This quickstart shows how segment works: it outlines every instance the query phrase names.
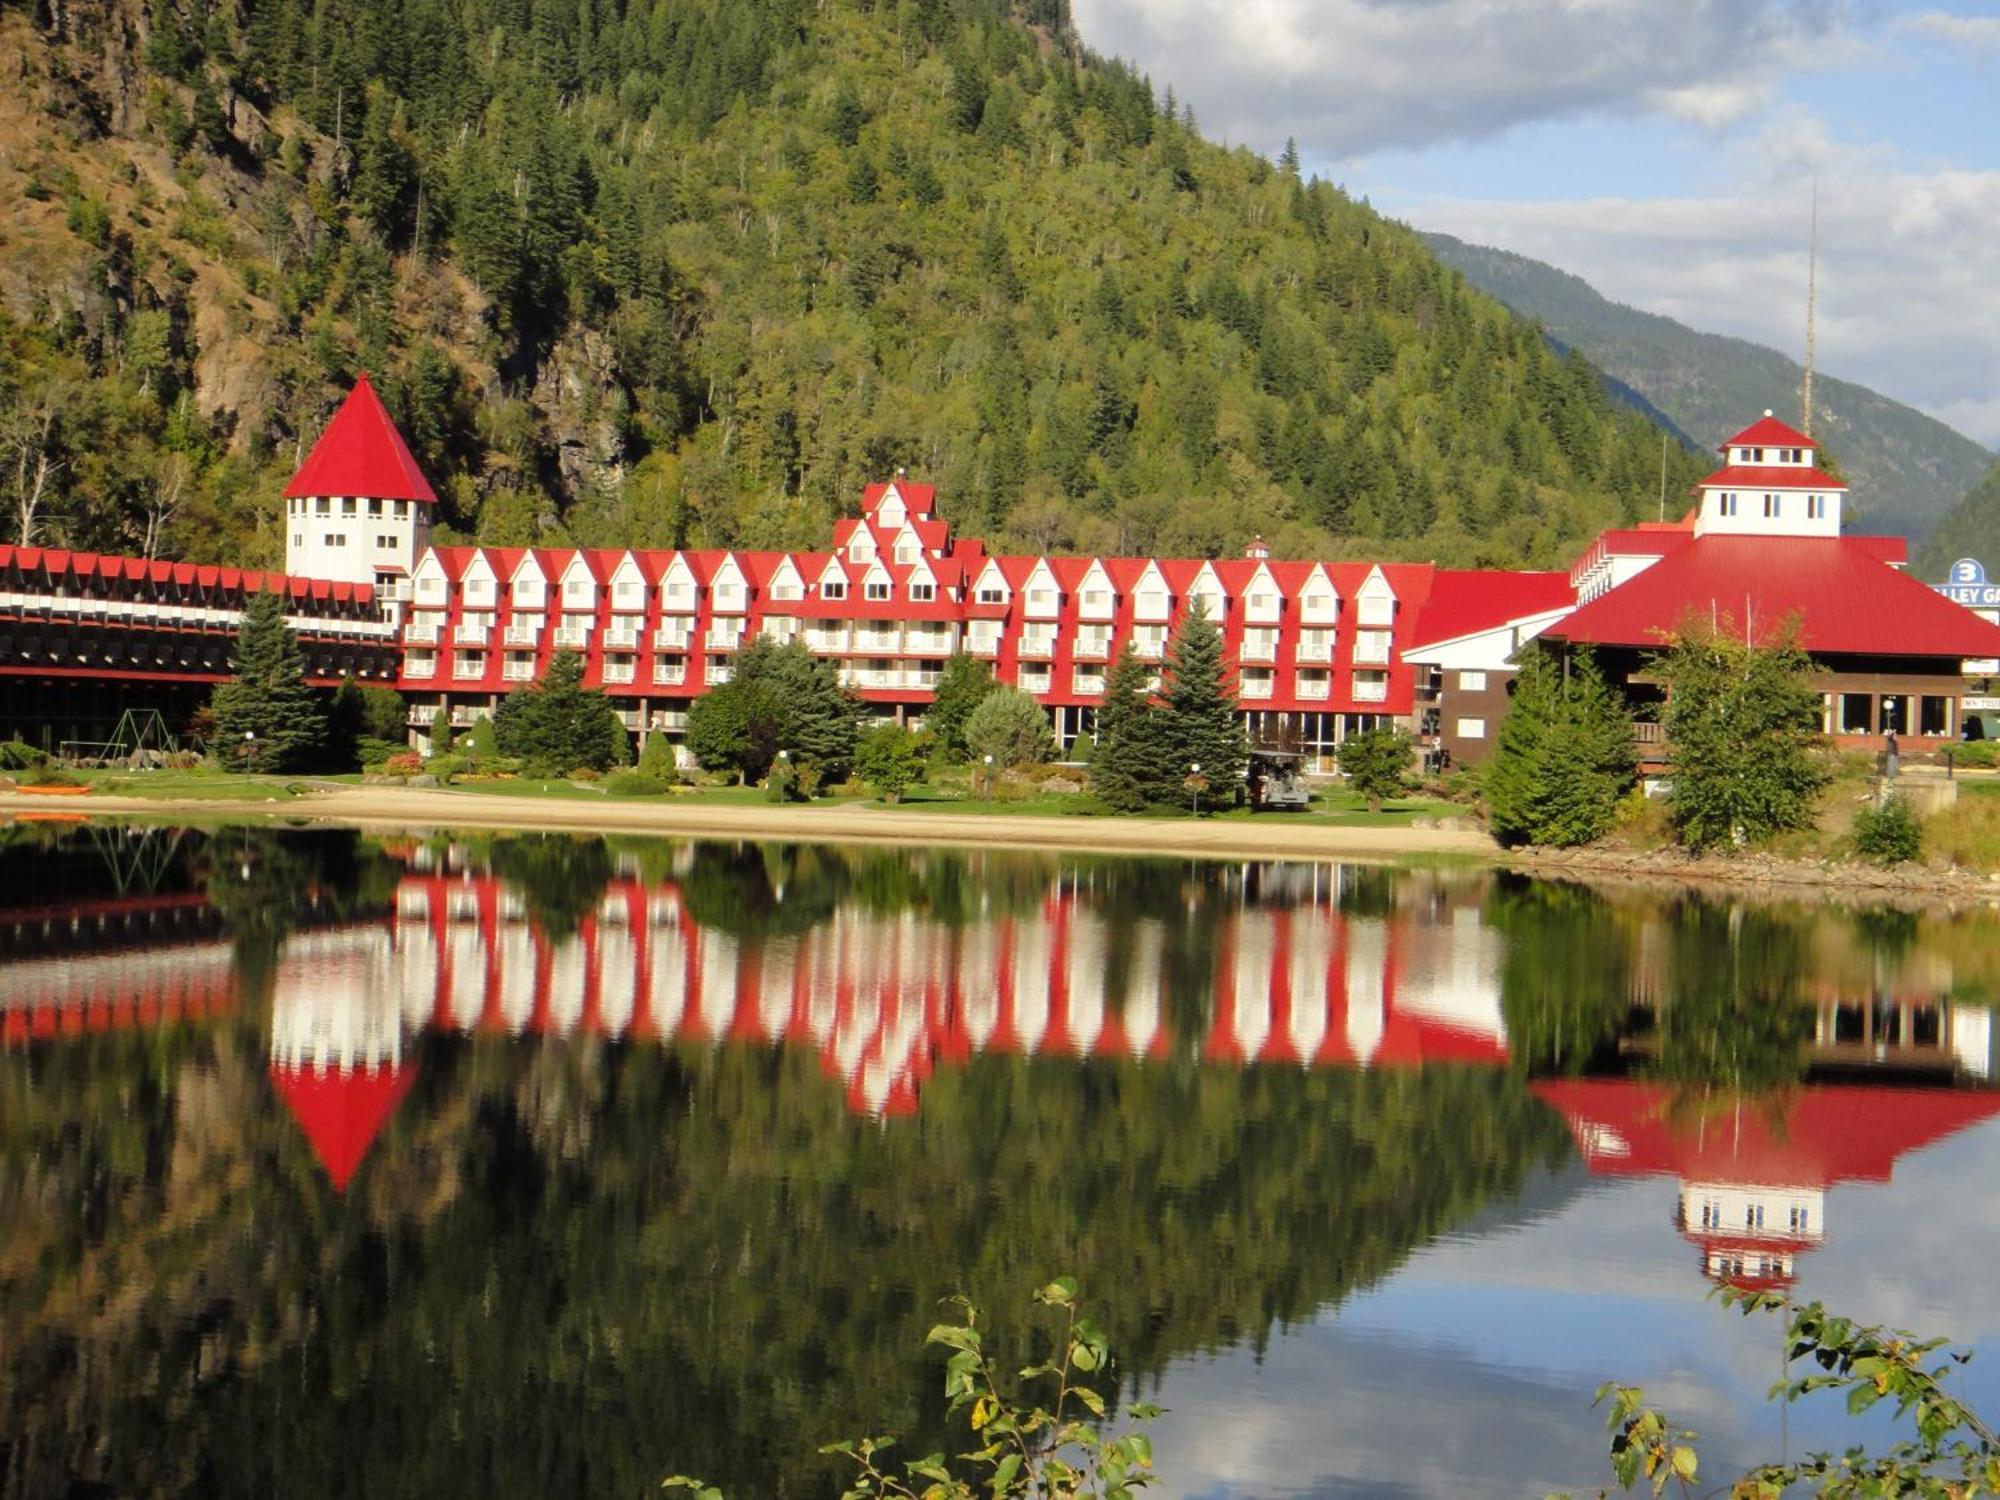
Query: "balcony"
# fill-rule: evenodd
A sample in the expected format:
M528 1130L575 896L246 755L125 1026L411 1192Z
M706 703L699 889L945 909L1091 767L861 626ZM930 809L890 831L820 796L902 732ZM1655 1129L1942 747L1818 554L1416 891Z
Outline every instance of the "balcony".
M1385 702L1388 697L1388 680L1385 674L1357 674L1353 684L1352 697L1357 702Z
M809 650L821 653L841 653L850 649L848 632L843 628L808 628L805 633L805 639Z
M678 731L685 729L687 720L687 710L665 709L656 709L651 713L650 727L655 730Z
M616 660L607 660L603 669L602 682L615 685L628 684L634 681L636 672L636 664L630 657Z
M895 627L865 626L857 630L853 650L894 655L901 650L901 631Z
M708 649L718 651L734 651L741 642L742 634L740 627L734 623L713 625L706 634L705 644Z
M913 627L907 632L904 649L908 654L932 656L948 656L954 651L956 643L954 632L947 628L935 628Z
M636 732L642 728L643 714L641 710L635 708L614 710L621 725L629 731Z
M1238 655L1240 662L1274 663L1277 655L1275 632L1267 634L1247 633L1240 644Z
M487 644L490 636L490 627L486 624L462 621L453 629L454 644L483 646Z
M677 686L685 683L687 672L685 661L657 661L654 666L652 678L655 685L668 686Z
M523 682L534 680L534 664L532 660L521 660L509 659L503 666L503 679L509 681Z
M1103 694L1105 684L1105 677L1101 672L1079 670L1073 674L1072 691L1078 695L1094 696Z
M528 623L510 623L504 630L504 643L511 647L533 647L538 643L541 631L541 625L539 621Z
M480 680L486 675L487 665L483 656L457 658L454 662L452 677L456 680Z
M1054 633L1045 634L1031 632L1024 635L1019 645L1018 654L1022 659L1045 660L1053 656L1054 648Z
M604 638L604 648L611 650L633 651L638 649L644 631L638 623L614 619L607 628Z
M584 620L566 621L558 625L555 635L555 643L558 649L580 650L588 647L591 631L591 622Z
M1273 696L1274 680L1271 673L1244 674L1239 683L1240 695L1244 700L1263 700Z
M1110 649L1110 632L1086 629L1078 633L1072 652L1074 659L1081 661L1108 661Z
M1387 632L1361 632L1356 639L1353 652L1353 660L1357 665L1372 666L1387 666L1390 659L1390 642Z
M1316 632L1308 631L1302 633L1295 650L1295 662L1302 663L1330 664L1332 660L1332 640L1330 632Z
M471 705L460 705L452 708L450 716L450 723L455 728L472 728L482 715L480 709Z
M442 634L442 623L434 620L420 621L413 620L407 628L405 635L406 641L413 644L427 644L434 645L440 642Z
M706 663L705 680L708 686L715 686L728 682L732 675L732 667L728 659L712 658Z
M966 647L968 654L979 657L992 657L998 654L1000 642L997 634L974 633L967 638Z
M1141 661L1161 661L1165 655L1166 635L1165 629L1154 627L1141 627L1134 632L1132 643L1135 654ZM1157 629L1157 634L1148 632Z
M661 624L654 632L653 643L656 650L671 651L685 651L690 643L692 632L688 625L681 623Z
M1323 674L1301 673L1296 684L1296 696L1303 701L1323 701L1329 698L1331 685L1329 677Z
M437 661L434 655L412 653L406 656L404 664L404 673L411 677L431 677L436 675Z
M1033 670L1024 668L1020 673L1019 686L1021 691L1031 694L1042 694L1050 691L1051 677L1048 669Z

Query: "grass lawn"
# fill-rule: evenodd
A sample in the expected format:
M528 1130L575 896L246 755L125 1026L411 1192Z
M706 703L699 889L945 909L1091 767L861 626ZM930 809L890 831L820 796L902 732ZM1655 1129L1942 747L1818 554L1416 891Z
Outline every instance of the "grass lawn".
M1380 814L1369 813L1365 800L1340 788L1326 788L1316 794L1309 810L1286 812L1234 808L1218 813L1204 811L1203 817L1219 821L1271 820L1313 826L1342 827L1348 826L1405 827L1419 817L1464 816L1468 810L1456 804L1420 798L1398 799L1387 802ZM981 798L920 784L905 794L896 811L951 813L964 815L1114 817L1120 815L1097 812L1090 799L1074 794L1050 794L1019 800ZM1175 809L1179 816L1191 816L1190 808ZM1162 808L1156 816L1175 816ZM881 802L869 802L868 806L881 807Z
M294 777L253 775L200 768L187 770L83 770L72 773L96 792L112 795L192 800L289 800L301 790L309 790L308 784Z

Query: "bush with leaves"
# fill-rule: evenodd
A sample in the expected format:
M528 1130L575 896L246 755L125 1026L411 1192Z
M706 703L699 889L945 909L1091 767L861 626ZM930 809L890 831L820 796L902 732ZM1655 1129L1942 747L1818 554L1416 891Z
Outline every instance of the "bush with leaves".
M1137 1430L1114 1437L1106 1433L1107 1401L1091 1380L1109 1370L1112 1358L1104 1332L1080 1312L1076 1281L1065 1276L1040 1289L1033 1300L1058 1318L1046 1358L1019 1371L1018 1381L1041 1387L1043 1400L1006 1390L1000 1366L986 1348L978 1308L964 1297L953 1299L961 1318L933 1326L926 1342L947 1348L944 1388L951 1414L965 1413L975 1446L953 1463L942 1451L904 1463L900 1476L884 1463L893 1438L870 1437L829 1444L820 1451L850 1458L858 1469L841 1500L1085 1500L1126 1500L1157 1482L1149 1437ZM684 1476L666 1479L665 1489L691 1491L696 1500L724 1500L720 1490ZM1159 1407L1136 1402L1126 1414L1136 1424L1160 1415Z
M885 802L896 803L908 788L922 778L924 768L917 736L901 725L885 723L875 727L861 737L855 756L855 768L859 775Z
M1012 687L999 687L982 699L965 723L966 744L975 762L983 764L989 757L996 769L1036 763L1046 758L1053 742L1048 716L1033 696Z
M1827 1496L1965 1496L2000 1493L2000 1436L1945 1386L1946 1378L1970 1361L1971 1353L1903 1331L1862 1324L1831 1314L1817 1301L1794 1308L1784 1295L1724 1288L1719 1296L1749 1314L1787 1312L1787 1364L1809 1362L1808 1373L1773 1388L1788 1404L1818 1390L1845 1394L1848 1413L1857 1416L1883 1402L1893 1402L1897 1418L1913 1418L1915 1434L1875 1453L1858 1444L1838 1454L1820 1452L1801 1459L1757 1466L1723 1489L1742 1500L1774 1500L1803 1486ZM1644 1480L1657 1496L1672 1482L1686 1495L1723 1492L1697 1485L1699 1458L1692 1431L1675 1428L1667 1417L1645 1403L1642 1389L1609 1383L1597 1391L1598 1404L1607 1406L1611 1464L1620 1484L1629 1488Z
M1879 803L1863 809L1853 820L1852 835L1855 850L1861 857L1880 864L1889 865L1916 860L1922 856L1924 837L1922 825L1905 796L1891 794Z
M925 715L925 725L935 737L939 752L948 763L963 763L969 753L965 738L965 727L974 709L997 687L991 665L983 659L959 652L947 659L942 668L931 705Z
M1494 834L1502 844L1580 845L1601 837L1617 820L1619 801L1634 784L1636 772L1631 711L1606 681L1592 654L1583 650L1561 661L1539 645L1524 649L1508 710L1500 726L1493 756L1480 774Z
M1380 813L1385 799L1398 795L1408 789L1413 747L1410 736L1395 726L1379 726L1346 737L1339 746L1337 756L1339 768L1352 790L1366 799L1371 813Z
M1668 686L1665 719L1670 774L1669 808L1679 842L1698 851L1734 843L1753 843L1810 825L1828 775L1823 764L1822 697L1812 682L1812 659L1797 645L1795 620L1763 644L1747 643L1728 627L1689 619L1668 651L1652 659L1650 670Z

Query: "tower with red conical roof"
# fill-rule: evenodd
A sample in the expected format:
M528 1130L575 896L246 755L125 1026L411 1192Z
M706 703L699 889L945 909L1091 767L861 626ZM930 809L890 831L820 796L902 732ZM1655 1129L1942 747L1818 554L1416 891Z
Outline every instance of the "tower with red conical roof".
M1780 421L1767 409L1762 418L1720 445L1725 465L1698 485L1700 501L1694 524L1694 534L1766 537L1839 537L1845 483L1820 469L1818 443Z
M430 538L435 494L364 371L286 488L287 570L295 576L374 584L388 597L396 597Z

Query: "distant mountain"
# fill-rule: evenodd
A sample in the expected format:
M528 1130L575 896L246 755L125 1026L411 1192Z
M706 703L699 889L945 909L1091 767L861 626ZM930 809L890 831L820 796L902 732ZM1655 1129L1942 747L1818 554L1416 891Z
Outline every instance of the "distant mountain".
M1974 557L1986 563L1992 572L2000 572L2000 464L1994 465L1914 552L1911 569L1932 582L1943 578L1950 563L1960 557Z
M1778 352L1745 340L1698 332L1676 321L1610 301L1576 275L1520 255L1431 232L1422 236L1441 260L1525 317L1539 320L1553 341L1576 349L1708 449L1767 407L1795 420L1803 367ZM1865 527L1923 538L1944 521L1993 464L1995 454L1931 417L1864 387L1822 375L1816 378L1817 433L1852 486L1851 506Z

